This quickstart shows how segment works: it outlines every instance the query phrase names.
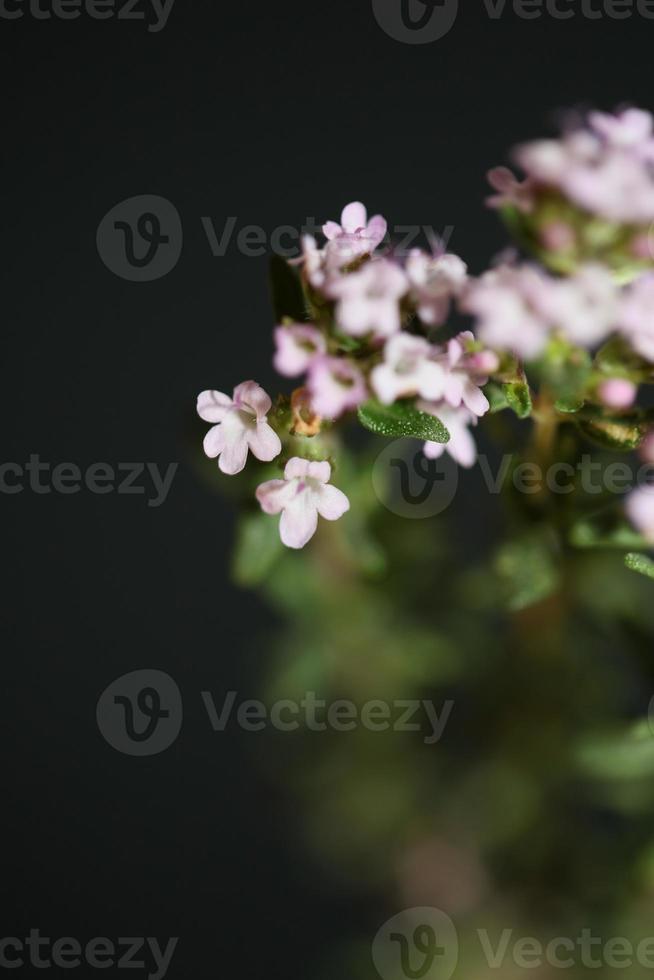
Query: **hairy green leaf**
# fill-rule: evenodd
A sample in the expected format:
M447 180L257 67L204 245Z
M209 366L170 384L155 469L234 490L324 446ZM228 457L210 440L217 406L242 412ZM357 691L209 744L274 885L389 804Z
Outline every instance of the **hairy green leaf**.
M375 434L391 438L412 438L444 444L449 441L450 435L443 423L437 418L416 408L410 402L400 402L387 407L376 401L371 400L362 405L358 412L359 420L364 427Z

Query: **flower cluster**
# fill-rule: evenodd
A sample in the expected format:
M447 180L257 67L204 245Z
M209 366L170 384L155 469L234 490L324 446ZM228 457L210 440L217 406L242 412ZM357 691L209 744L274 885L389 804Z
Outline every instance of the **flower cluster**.
M654 221L654 139L651 115L632 109L613 116L591 113L587 124L558 139L521 146L516 155L528 178L521 185L506 169L490 172L497 194L492 203L537 224L527 229L541 263L514 260L473 276L458 255L415 250L402 260L387 245L387 221L379 215L370 218L364 205L355 201L344 209L339 222L329 220L323 227L324 242L305 236L300 258L286 267L304 300L274 327L274 366L281 377L297 380L295 390L275 403L254 381L239 385L231 397L213 390L200 394L197 413L213 426L205 438L205 451L227 475L243 471L249 453L265 464L278 459L284 477L261 483L255 496L265 514L281 514L280 537L289 548L302 548L316 532L318 516L335 521L350 509L346 496L330 484L334 464L333 445L320 440L354 412L365 427L389 436L399 433L422 439L424 455L433 459L447 451L464 468L474 465L477 454L472 430L487 413L509 407L525 419L541 404L579 424L580 431L609 431L613 443L620 442L623 416L629 415L629 439L647 428L632 417L640 385L654 379L654 273L642 268L623 276L607 258L600 236L593 249L587 235L579 251L580 232L599 220L615 224L613 239L632 249L644 223ZM575 248L577 260L564 271L553 258ZM449 326L453 315L469 317L471 329L462 332ZM643 526L642 504L635 500L630 509Z

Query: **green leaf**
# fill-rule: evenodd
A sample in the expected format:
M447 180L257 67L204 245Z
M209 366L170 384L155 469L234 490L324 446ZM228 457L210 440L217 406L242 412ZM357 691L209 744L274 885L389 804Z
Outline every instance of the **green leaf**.
M596 778L622 781L631 779L650 778L654 775L654 739L652 730L647 720L642 720L624 731L587 737L577 746L576 753L578 766L589 775Z
M533 408L530 390L528 384L524 381L517 381L503 385L504 392L508 405L521 420L530 417Z
M307 306L301 281L298 273L281 256L273 255L270 261L269 275L274 311L277 322L281 323L286 316L294 321L301 322L307 319Z
M643 421L632 418L599 418L578 420L579 430L590 440L603 448L627 452L631 451L639 447L647 433L648 427Z
M490 382L482 389L490 404L490 414L495 414L509 408L509 405L504 387L496 382Z
M375 434L391 438L412 438L444 444L450 440L449 432L438 418L417 409L410 402L401 402L386 407L373 399L360 406L358 413L359 420L364 427Z
M625 558L625 563L627 568L648 578L654 579L654 561L645 555L634 553L628 553Z
M279 521L263 513L254 513L243 516L238 523L236 544L232 564L233 577L238 586L251 587L260 584L269 574L284 550L279 533Z
M585 402L583 398L571 396L573 397L559 398L555 403L555 407L557 411L563 414L573 414L581 410L584 406Z
M594 549L598 548L609 549L617 548L623 550L627 548L638 548L646 546L647 542L629 525L621 519L616 520L614 515L608 515L609 521L605 520L603 515L599 515L594 519L580 519L572 525L569 536L570 543L575 547L581 549Z

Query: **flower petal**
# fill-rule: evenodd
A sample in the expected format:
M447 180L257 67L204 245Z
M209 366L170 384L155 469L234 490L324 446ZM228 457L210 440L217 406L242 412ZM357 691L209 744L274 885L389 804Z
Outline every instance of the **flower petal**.
M279 514L292 499L296 491L296 486L284 480L272 480L264 483L259 486L256 491L256 497L262 509L265 513L273 515Z
M382 242L387 232L387 221L380 215L375 215L369 221L366 232L366 236L371 242L375 248Z
M366 227L367 221L367 210L361 202L352 202L345 207L342 213L341 220L342 227L345 232L351 234Z
M342 234L343 230L340 225L333 221L329 221L324 224L322 230L325 237L330 241L335 239Z
M350 509L350 503L348 497L339 489L331 485L325 485L315 492L315 500L318 512L324 519L331 521L337 520Z
M205 454L212 459L218 457L225 447L225 433L222 425L218 424L211 428L205 436L203 445Z
M272 405L271 399L261 386L253 381L247 381L237 386L234 391L234 403L236 406L251 410L259 420L264 419L267 414L270 410Z
M286 480L301 479L305 479L308 475L309 465L310 465L308 460L297 457L293 457L287 462L285 469L284 476Z
M248 452L248 444L247 431L243 426L240 432L229 433L225 432L225 443L219 459L219 467L221 471L227 475L235 475L243 470L246 464Z
M475 385L472 381L468 380L464 386L463 391L463 402L468 409L476 415L481 417L489 411L490 404L482 389Z
M328 483L331 476L331 464L327 461L310 462L307 471L307 476L321 483Z
M257 422L255 429L249 429L247 433L247 439L250 449L255 457L262 462L269 462L276 458L282 452L282 444L280 439L276 432L266 422Z
M313 536L317 528L318 514L312 494L306 490L296 494L293 500L284 509L280 522L280 536L284 545L293 549L302 549Z
M223 421L227 413L232 407L233 403L231 398L227 395L218 391L208 390L203 392L198 396L197 405L197 411L199 416L205 421L213 423L218 423Z

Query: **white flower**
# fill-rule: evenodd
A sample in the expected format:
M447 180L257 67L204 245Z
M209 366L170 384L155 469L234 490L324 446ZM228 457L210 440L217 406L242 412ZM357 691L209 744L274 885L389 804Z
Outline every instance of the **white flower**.
M341 265L346 264L363 255L372 253L381 243L387 233L387 221L380 215L375 215L368 221L367 210L361 202L353 202L345 207L342 213L340 224L329 220L323 227L323 233L332 245L327 249L336 252L341 256Z
M275 328L274 336L276 347L276 353L274 359L274 366L279 373L286 377L295 377L305 372L316 357L326 352L326 342L324 336L316 327L309 324L291 324Z
M450 441L445 444L430 442L425 443L423 451L426 457L430 459L438 459L446 452L462 467L471 468L477 460L477 450L475 441L468 427L477 425L477 416L463 406L455 408L443 403L437 404L420 402L418 407L423 411L435 416L443 423L450 433Z
M271 399L259 385L250 380L236 387L232 398L219 391L203 391L198 398L197 409L199 415L204 421L216 423L204 438L204 450L209 458L219 457L219 467L226 475L235 475L244 469L249 449L259 461L270 462L280 454L282 447L280 439L267 422L267 415L271 407Z
M404 272L398 265L385 259L369 261L358 271L345 275L331 283L329 290L331 297L337 299L336 318L338 326L344 333L357 337L371 334L376 337L385 338L399 331L401 324L400 301L407 291L408 285Z
M445 369L433 359L434 349L425 339L405 333L398 333L388 340L384 349L384 362L373 369L370 381L376 395L383 404L391 404L399 398L418 395L426 399L436 400L443 396L445 380Z
M412 298L416 306L418 315L424 324L431 326L443 325L448 316L452 299L459 295L467 279L467 266L457 255L447 253L437 257L433 257L417 249L411 251L406 264L406 270L412 289Z
M331 469L329 462L311 462L294 456L286 465L283 480L273 480L260 485L255 493L264 513L275 515L281 513L280 534L283 544L290 548L302 549L313 536L317 528L318 515L329 521L337 520L350 509L350 503L345 494L329 484Z

